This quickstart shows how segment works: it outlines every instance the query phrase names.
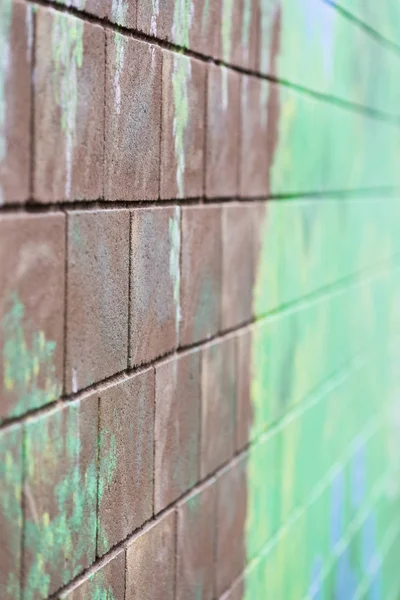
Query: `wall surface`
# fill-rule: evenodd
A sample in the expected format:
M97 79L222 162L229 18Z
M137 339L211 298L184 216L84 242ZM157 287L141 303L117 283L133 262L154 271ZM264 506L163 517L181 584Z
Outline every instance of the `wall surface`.
M312 600L397 600L400 588L400 203L400 7L393 0L67 0L0 0L0 600Z

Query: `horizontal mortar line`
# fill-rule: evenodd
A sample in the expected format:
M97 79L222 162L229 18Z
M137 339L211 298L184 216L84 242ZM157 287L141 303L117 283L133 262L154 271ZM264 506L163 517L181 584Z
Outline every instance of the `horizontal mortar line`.
M174 510L183 502L194 493L201 490L206 483L216 482L220 474L229 466L244 457L248 451L247 447L235 452L233 456L205 477L201 479L194 485L169 504L163 509L148 519L122 540L116 544L100 557L96 557L95 561L85 570L83 571L70 582L48 597L48 600L58 600L60 595L65 593L83 581L100 567L105 564L122 550L126 549L132 540L154 523L159 521L165 514Z
M349 101L336 96L327 94L296 84L285 79L261 73L259 71L235 65L221 59L216 59L212 57L176 44L150 36L135 29L130 29L110 22L90 14L85 11L63 5L57 2L55 3L50 0L24 0L29 4L43 6L47 8L51 8L57 12L69 14L87 22L100 25L105 29L111 30L131 38L147 42L152 45L210 63L225 67L242 74L249 75L294 89L302 93L332 104L338 105L353 111L360 112L376 119L400 126L400 114L398 117L359 103Z
M400 55L400 46L394 42L387 38L380 32L374 28L366 22L362 20L353 13L344 7L339 4L334 0L321 0L335 9L340 13L346 18L356 24L374 38L386 48Z
M298 312L323 300L324 297L328 298L340 291L360 286L375 278L371 275L360 279L360 275L376 272L377 276L386 271L379 271L379 267L383 266L392 267L391 271L396 271L400 265L391 262L397 256L392 256L349 275L341 278L330 284L321 287L299 298L275 308L261 316L255 317L234 327L220 332L212 336L189 345L182 346L151 361L131 368L127 368L84 388L73 394L64 394L56 400L44 406L32 409L19 416L4 419L0 426L0 431L25 422L30 419L39 417L51 412L55 409L86 397L93 393L100 393L112 386L122 382L131 377L137 375L150 368L155 368L168 359L178 358L191 350L199 350L214 342L222 341L241 331L245 330L254 325L262 324L279 315L284 316L293 312ZM351 285L346 286L349 281Z
M40 202L29 198L26 202L9 202L0 207L0 214L19 213L46 213L70 211L86 211L125 209L134 210L139 208L187 206L209 206L215 204L222 205L234 203L249 204L264 202L305 200L309 199L315 201L323 199L334 200L374 201L388 201L400 193L400 187L394 186L359 188L343 190L307 191L292 193L273 194L257 196L241 196L233 195L229 197L211 197L201 196L189 199L180 199L128 201L114 201L101 198L90 200ZM385 194L384 199L375 195Z

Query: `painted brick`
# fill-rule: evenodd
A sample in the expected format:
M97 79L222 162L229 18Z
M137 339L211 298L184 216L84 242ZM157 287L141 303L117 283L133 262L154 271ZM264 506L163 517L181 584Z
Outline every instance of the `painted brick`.
M161 158L161 198L193 198L203 196L203 191L205 95L205 78L206 70L204 64L197 60L175 53L163 51L163 92Z
M63 352L65 245L65 219L63 215L3 215L0 219L0 350L2 357L0 364L1 397L0 408L0 421L8 417L14 417L54 401L61 394L62 386Z
M195 598L199 600L209 600L213 598L215 560L214 554L217 525L216 520L216 491L215 480L211 480L195 491L177 507L177 551L176 596L177 600L185 600L189 598Z
M236 196L238 192L238 177L240 148L239 143L240 115L240 75L233 71L211 64L208 68L207 119L206 160L206 196L212 198Z
M246 564L246 526L247 504L247 475L246 471L247 461L247 455L234 461L217 477L217 522L216 567L216 587L217 595L222 594L242 572Z
M24 477L24 501L25 511L24 534L25 543L23 551L25 598L46 598L71 580L95 560L96 534L97 475L97 420L98 406L97 397L93 395L28 421L25 427L25 447L26 467Z
M223 259L222 280L222 303L221 316L223 329L229 329L250 321L252 314L253 287L255 282L255 237L254 233L255 227L255 221L258 211L253 205L246 205L230 204L222 206L222 240L223 246L222 255Z
M50 0L56 4L60 3L68 7L70 7L85 13L96 16L103 19L108 15L108 4L107 0Z
M245 596L245 582L244 578L240 577L233 585L230 590L229 590L221 596L220 600L242 600Z
M172 208L155 208L139 209L132 212L131 231L131 269L130 292L131 296L130 309L130 364L135 365L150 361L171 351L178 346L179 321L180 311L180 207Z
M199 478L200 413L201 406L200 379L200 351L194 350L168 360L156 367L156 402L155 425L155 511L158 512L167 506L195 484Z
M274 115L272 107L269 101L270 85L267 81L244 75L241 80L241 145L240 168L240 193L241 197L266 196L269 190L270 157L273 153L275 140L274 136L275 132L269 121ZM274 97L271 93L271 103Z
M236 437L236 449L240 450L246 446L251 438L251 428L253 420L253 413L251 401L251 385L252 375L251 371L252 359L252 328L247 328L239 331L236 335L237 369L237 404Z
M135 600L172 600L174 596L175 564L175 539L176 517L175 512L168 512L138 535L127 547L126 599Z
M0 595L3 600L18 600L20 596L21 545L22 533L22 506L21 502L22 490L22 438L20 425L0 431L0 454L2 458L0 462L0 488L1 492L0 499Z
M197 51L208 56L218 56L220 41L219 35L220 31L221 14L219 2L209 2L209 0L197 0L193 3L183 5L177 0L165 0L161 3L150 4L147 0L138 0L137 26L139 30L145 33L170 42L182 47Z
M162 70L161 65L162 53L158 47L109 31L107 35L105 152L105 199L110 200L156 200L159 195L159 171L161 124L161 96Z
M60 600L125 600L125 551L123 550L114 555L110 560L85 577L83 581L74 586L67 592L59 596Z
M201 451L201 476L204 477L215 470L234 455L235 434L236 388L236 350L234 337L228 337L218 341L213 342L203 348L202 365L202 418Z
M154 433L154 370L151 368L111 386L100 393L99 501L98 554L103 554L116 544L124 539L151 517L153 510L153 445Z
M71 16L39 6L37 17L37 34L36 39L34 117L35 136L34 195L38 201L90 200L102 197L103 191L104 89L105 36L102 28Z
M73 212L68 215L68 263L67 286L67 337L66 388L68 393L77 391L127 368L128 356L129 236L129 212L122 210L117 211Z
M137 0L114 0L111 2L107 2L108 8L108 18L114 23L122 27L132 29L136 29L137 9Z
M221 207L186 207L182 209L181 291L181 312L180 343L184 345L194 343L218 333L220 322L221 270L222 265L221 242Z
M254 8L255 4L250 0L238 0L235 2L216 2L219 8L220 36L219 44L216 49L217 53L212 55L217 58L221 58L227 63L255 70L257 61L257 49L258 17L257 12Z
M2 62L0 78L0 103L1 107L0 128L0 205L9 202L18 202L26 200L29 195L30 159L30 123L31 101L31 78L30 73L32 58L32 52L34 19L32 7L23 2L13 0L3 4L1 11L1 17L2 23L0 37L2 48Z

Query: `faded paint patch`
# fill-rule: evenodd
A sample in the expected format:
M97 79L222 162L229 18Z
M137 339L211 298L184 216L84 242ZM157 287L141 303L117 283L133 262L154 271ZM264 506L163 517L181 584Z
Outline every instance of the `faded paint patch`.
M10 37L11 33L12 13L12 0L3 0L0 4L0 45L1 49L0 58L0 164L5 158L7 149L6 130L7 113L6 98L6 85L11 62L11 41ZM0 181L0 206L4 203L2 187Z
M181 320L180 295L180 262L181 240L181 233L180 229L181 217L181 212L180 207L176 206L174 217L169 219L169 233L171 246L169 267L170 275L173 285L173 295L176 314L176 329L178 334L179 328L179 324Z

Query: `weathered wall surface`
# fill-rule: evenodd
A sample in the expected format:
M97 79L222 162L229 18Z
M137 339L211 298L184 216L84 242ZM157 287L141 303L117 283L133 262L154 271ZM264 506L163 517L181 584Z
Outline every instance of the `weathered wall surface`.
M400 203L400 41L400 11L393 0L238 0L83 0L48 1L0 0L0 599L5 600L232 600L347 599L396 600L400 587L400 371Z

